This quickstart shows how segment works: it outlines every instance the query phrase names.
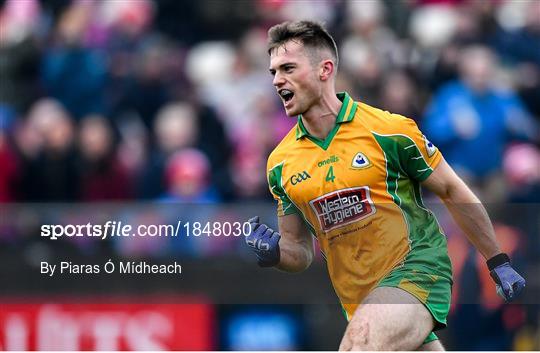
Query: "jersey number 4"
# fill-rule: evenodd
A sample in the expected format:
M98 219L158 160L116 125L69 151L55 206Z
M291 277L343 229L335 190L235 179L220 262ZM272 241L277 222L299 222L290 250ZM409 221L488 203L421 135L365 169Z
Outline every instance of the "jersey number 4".
M333 170L333 166L330 166L330 167L326 176L326 181L334 182L335 178L334 172Z

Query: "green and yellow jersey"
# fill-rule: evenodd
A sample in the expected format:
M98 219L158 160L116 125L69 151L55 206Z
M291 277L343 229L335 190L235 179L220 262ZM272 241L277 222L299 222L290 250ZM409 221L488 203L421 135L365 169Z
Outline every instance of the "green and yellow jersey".
M304 126L300 116L297 124L284 138L269 156L267 171L270 190L278 202L278 215L298 214L317 238L326 260L333 286L349 318L367 293L395 271L404 270L409 274L427 275L427 281L444 279L451 283L451 266L447 253L446 239L433 214L423 204L420 186L442 159L441 153L421 133L413 120L383 111L353 100L346 92L337 95L343 103L333 129L325 140L312 137ZM395 286L406 289L425 303L429 301L430 286L416 283L409 278L401 276Z

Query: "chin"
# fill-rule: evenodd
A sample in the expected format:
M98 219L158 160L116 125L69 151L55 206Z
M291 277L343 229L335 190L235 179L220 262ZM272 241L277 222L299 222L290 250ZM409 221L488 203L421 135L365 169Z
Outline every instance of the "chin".
M286 110L285 111L286 115L289 117L296 117L301 114L303 113L300 109L293 107L292 109Z
M286 111L286 115L289 117L293 118L299 115L298 113L297 113L293 110L289 111Z

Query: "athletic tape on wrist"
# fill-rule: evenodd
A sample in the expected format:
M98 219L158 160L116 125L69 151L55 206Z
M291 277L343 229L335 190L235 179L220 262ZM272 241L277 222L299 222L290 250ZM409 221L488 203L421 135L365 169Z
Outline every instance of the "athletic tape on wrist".
M498 266L499 266L505 263L509 263L511 261L510 260L509 256L505 253L500 253L487 260L486 262L489 269L491 271Z

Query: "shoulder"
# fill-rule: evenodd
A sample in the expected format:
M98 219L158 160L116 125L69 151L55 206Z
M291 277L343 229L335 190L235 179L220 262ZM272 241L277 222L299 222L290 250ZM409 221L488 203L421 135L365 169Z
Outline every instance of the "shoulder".
M459 104L454 100L459 98L459 102L463 102L463 99L467 100L470 99L470 90L461 82L457 80L453 80L442 85L433 93L431 100L431 104L443 105L448 104Z
M450 96L458 94L461 95L467 93L468 95L469 91L469 90L466 85L462 82L458 80L452 80L440 86L437 90L435 94L438 96L444 96L442 97Z
M493 90L493 94L497 101L503 104L512 104L520 101L520 99L518 95L513 91L507 87L495 87Z
M378 108L373 107L364 103L358 103L359 108L355 120L358 119L367 129L373 133L385 135L390 134L408 134L418 129L417 125L415 121L399 114L395 114Z

